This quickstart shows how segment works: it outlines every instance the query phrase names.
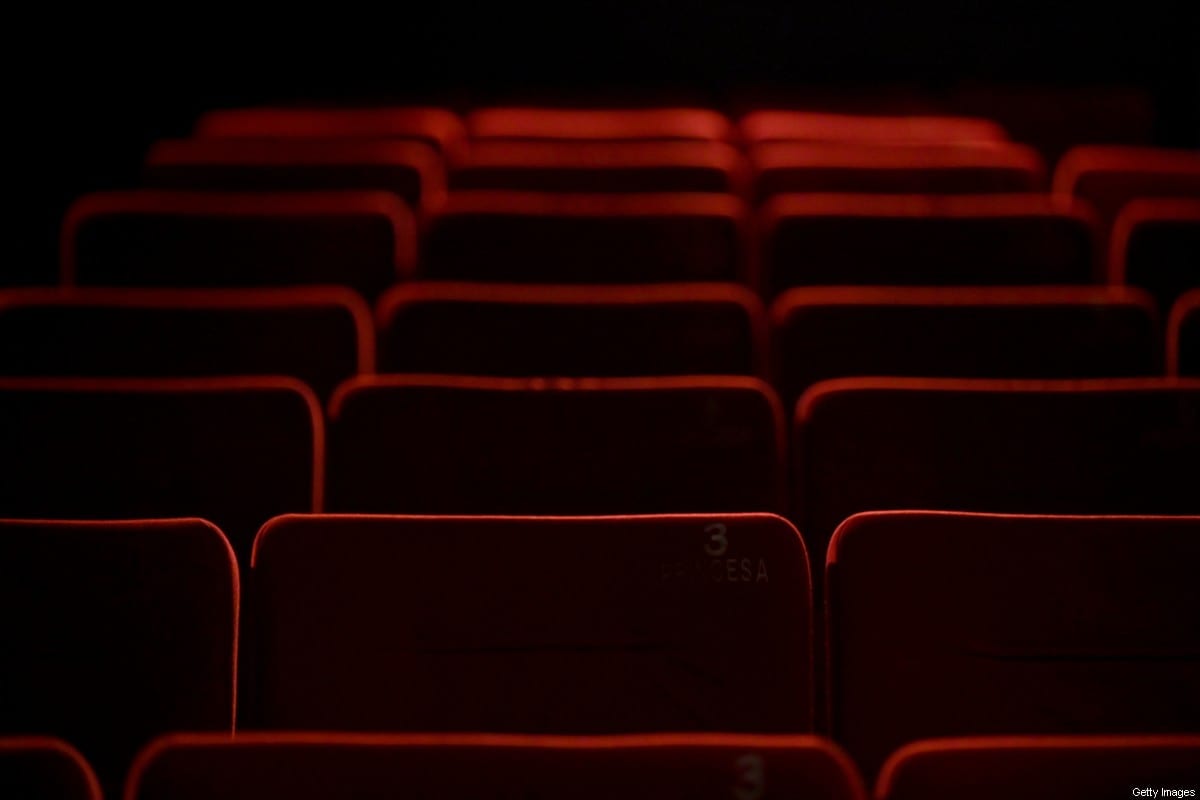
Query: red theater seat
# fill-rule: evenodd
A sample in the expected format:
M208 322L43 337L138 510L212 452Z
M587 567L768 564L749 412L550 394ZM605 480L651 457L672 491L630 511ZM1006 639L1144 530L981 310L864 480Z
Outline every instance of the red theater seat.
M734 196L708 193L564 195L484 191L452 193L442 213L433 218L425 243L422 269L425 277L436 279L556 283L643 283L698 280L745 280L746 208Z
M253 535L268 518L284 513L320 510L323 431L317 399L305 385L287 378L126 379L36 379L0 378L0 456L0 516L34 518L111 519L192 516L212 520L228 533L239 555L248 555Z
M754 145L770 142L816 142L893 145L918 144L954 144L1004 141L1007 137L1005 132L997 123L981 118L942 116L878 116L802 111L762 110L752 112L742 117L739 125L742 138L748 144Z
M195 135L200 138L320 139L393 140L414 140L430 144L451 161L460 157L466 145L466 132L462 120L454 113L446 109L414 107L342 108L293 108L277 107L216 110L203 115L196 124Z
M824 379L855 376L896 376L980 378L1071 378L1152 376L1161 373L1160 329L1153 300L1141 290L1113 287L960 288L846 287L814 287L788 290L776 300L771 312L776 348L776 384L787 403L793 402L811 385Z
M470 137L478 140L495 139L519 140L602 141L666 141L679 140L724 141L733 138L733 127L727 118L713 110L688 108L608 109L496 108L474 110L466 119Z
M231 375L280 375L298 378L308 384L319 396L327 398L338 383L356 374L374 372L374 331L370 310L356 293L340 288L224 290L48 289L0 292L0 376L187 377Z
M1165 313L1180 295L1192 288L1200 288L1200 192L1195 199L1142 199L1129 202L1119 214L1113 226L1110 261L1110 282L1144 287L1154 295Z
M101 800L100 787L92 769L75 749L61 740L47 737L0 737L0 796L25 800Z
M439 373L512 376L642 376L682 374L766 374L767 348L766 316L758 297L742 285L684 284L632 287L523 286L429 282L397 286L382 298L378 308L382 372Z
M797 492L793 510L812 552L822 552L828 537L844 519L860 511L915 508L1046 514L1200 514L1200 381L1153 379L1074 381L1027 381L845 378L817 384L797 404L794 472Z
M566 518L291 516L269 522L256 541L251 579L260 610L258 653L260 696L254 717L261 728L302 730L473 731L574 734L675 731L802 732L811 729L811 594L806 554L799 533L783 519L766 513L702 516Z
M285 139L274 140L254 139L197 138L159 141L152 146L145 160L142 177L148 186L175 190L264 191L375 190L392 192L414 209L437 207L445 196L446 172L436 148L420 141Z
M1053 182L1054 193L1062 195L1072 195L1085 199L1098 213L1105 231L1128 201L1143 197L1183 197L1200 198L1200 153L1194 151L1124 146L1080 146L1067 151L1056 167Z
M760 219L766 289L771 296L791 286L827 284L891 285L1031 285L1091 283L1098 277L1093 218L1080 205L1064 206L1047 196L1018 194L965 196L813 194L778 196L764 206Z
M760 380L742 377L612 378L551 381L443 376L378 376L353 379L338 390L330 404L329 509L344 512L460 514L601 514L780 510L783 448L782 412L775 394Z
M1035 192L1044 188L1045 168L1038 153L1027 146L999 142L968 145L910 145L897 147L869 144L779 142L759 145L751 150L750 157L754 171L755 197L760 201L785 193L976 194L1012 192Z
M1123 736L1041 736L952 738L918 742L904 747L886 761L874 795L880 800L956 800L968 796L977 800L1009 800L1018 796L1032 800L1090 800L1101 797L1142 797L1132 793L1136 789L1195 789L1200 769L1200 736L1127 735ZM1159 794L1160 800L1170 800L1171 795Z
M399 198L385 192L225 193L136 190L85 195L70 208L62 232L62 275L64 284L114 286L229 287L306 284L344 284L371 296L414 271L417 231L412 214Z
M469 155L450 176L451 188L458 190L505 190L545 192L722 192L744 195L748 184L748 169L744 157L731 145L721 142L699 141L651 142L516 142L484 140L473 144Z
M0 733L50 735L65 739L80 750L94 766L107 796L118 797L122 778L137 751L152 738L173 730L233 730L235 647L238 606L238 572L230 546L219 530L200 519L151 521L101 522L0 521L0 637L4 638L0 666ZM5 793L5 798L24 798L30 795ZM8 760L0 747L0 765Z
M1177 301L1171 312L1169 325L1167 349L1168 370L1170 374L1194 376L1200 377L1200 288L1187 293Z
M826 573L833 734L869 777L899 746L923 738L981 734L1195 732L1200 726L1200 585L1194 579L1194 567L1200 557L1200 518L1006 516L899 511L858 515L840 526L830 545ZM1008 797L982 773L972 785ZM1130 786L1122 784L1096 796L1128 795Z
M767 797L811 797L826 800L866 800L862 782L849 760L833 745L817 737L720 734L662 734L597 737L572 737L466 734L357 735L264 733L240 735L234 740L208 735L179 735L163 738L143 753L129 789L128 800L321 800L333 795L372 800L405 796L473 800L483 797L536 797L550 800L610 800L615 797L650 800L685 800Z

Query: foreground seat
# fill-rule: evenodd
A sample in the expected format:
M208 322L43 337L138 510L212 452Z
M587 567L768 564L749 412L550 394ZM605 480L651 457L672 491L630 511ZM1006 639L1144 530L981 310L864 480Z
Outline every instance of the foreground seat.
M282 513L320 510L323 431L317 399L302 383L286 378L131 379L32 379L0 378L0 469L6 477L0 484L0 516L31 518L118 519L190 516L210 519L230 536L239 556L248 556L254 534L267 519Z
M1183 790L1193 788L1200 769L1200 735L1127 735L1123 736L1053 736L977 737L923 741L908 745L890 757L883 769L874 795L881 800L948 800L968 795L979 800L1003 800L1019 794L1032 800L1083 800L1146 788Z
M1066 207L1047 196L1018 194L963 196L810 194L777 196L763 207L759 220L765 286L769 297L795 285L938 285L942 286L1084 284L1099 280L1099 261L1092 218L1083 206Z
M384 192L225 193L135 190L84 195L69 210L62 230L62 280L67 285L138 287L246 287L306 284L347 285L372 298L398 279L412 276L416 255L416 228L412 213L397 196Z
M908 742L932 737L989 734L1141 733L1194 732L1200 724L1200 586L1188 577L1200 554L1200 517L1045 517L897 511L856 515L839 528L829 548L826 579L830 643L830 700L833 734L870 777L889 754Z
M48 289L0 292L0 376L183 377L235 375L285 375L304 381L321 397L326 399L338 383L356 374L374 372L374 329L369 309L358 295L341 287L226 290Z
M482 731L542 733L602 733L678 731L800 732L811 730L811 594L806 553L797 531L782 518L765 514L593 518L289 516L269 522L256 541L251 579L259 610L256 727L299 730Z
M452 192L443 210L431 222L422 255L422 276L431 279L478 281L556 283L637 283L746 280L747 212L741 200L729 195L704 193L590 194L586 195L480 191Z
M0 630L5 654L0 663L0 732L58 736L80 750L96 770L107 797L119 797L120 784L136 752L152 738L174 730L233 731L235 642L238 610L238 571L231 548L219 530L200 519L121 522L0 521ZM82 768L75 764L70 782L78 785ZM8 760L0 747L0 765ZM5 797L28 797L19 792Z
M756 294L739 285L677 284L639 287L512 285L432 282L419 282L395 287L379 300L380 372L439 373L516 376L636 376L706 374L766 374L767 341L765 312Z
M835 746L817 737L801 736L655 734L602 737L567 737L469 734L362 735L250 733L231 739L199 735L174 735L158 741L143 753L129 786L128 800L200 800L219 796L233 800L318 800L332 793L370 799L403 796L471 799L494 796L596 799L618 797L643 798L814 797L832 800L864 800L865 792L853 766Z
M101 800L100 787L92 769L77 751L63 740L47 737L0 737L0 796L30 800Z
M612 378L553 381L416 375L363 377L343 384L330 403L329 510L347 512L450 514L604 514L782 510L783 414L776 395L762 381L747 377Z

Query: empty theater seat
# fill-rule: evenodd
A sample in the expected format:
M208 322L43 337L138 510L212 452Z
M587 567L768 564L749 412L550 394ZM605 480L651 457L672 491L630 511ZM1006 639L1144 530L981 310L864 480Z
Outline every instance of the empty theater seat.
M291 138L377 140L414 140L430 144L451 161L460 157L466 146L466 133L462 120L447 109L418 107L300 108L276 107L215 110L204 114L197 122L194 133L198 138L240 138L285 139Z
M566 109L501 107L480 109L469 114L466 120L470 137L480 140L493 139L551 141L615 141L730 140L733 135L733 127L727 118L714 110L689 108L608 109Z
M1200 153L1194 151L1124 146L1079 146L1068 151L1056 166L1053 182L1054 193L1083 198L1095 208L1105 229L1111 224L1127 202L1142 197L1181 197L1200 198Z
M1169 323L1167 350L1168 370L1170 374L1200 377L1200 288L1189 292L1179 299L1172 310Z
M1200 770L1200 735L1126 735L1122 736L1038 736L954 738L917 742L890 756L883 769L874 795L880 800L949 800L966 796L983 800L1008 800L1016 795L1033 800L1091 800L1098 797L1131 796L1134 788L1194 790Z
M1189 289L1200 288L1200 192L1195 199L1144 199L1132 201L1124 207L1114 223L1110 255L1109 276L1112 283L1144 287L1154 295L1165 314L1177 298Z
M6 477L0 484L0 517L106 519L193 516L217 523L230 537L239 556L248 555L253 535L266 520L281 513L314 511L320 509L323 431L316 397L299 381L282 378L128 379L0 379L0 469Z
M0 376L185 377L233 375L285 375L303 380L321 397L327 398L337 384L356 374L374 372L374 330L369 308L355 292L339 288L285 288L228 290L50 289L0 292Z
M811 385L824 379L853 376L898 376L984 378L1071 378L1152 376L1161 373L1160 327L1152 298L1138 289L1093 287L986 288L898 287L813 287L788 290L776 300L771 312L776 348L776 383L786 403L791 403Z
M831 543L827 563L832 732L869 777L891 752L908 742L929 737L986 734L1195 732L1200 723L1200 585L1192 578L1200 551L1200 518L1047 517L905 512L881 512L856 516L840 526ZM1102 793L1126 796L1128 784ZM987 778L978 775L976 785L989 786Z
M793 511L812 552L823 552L828 535L846 518L860 511L921 508L973 511L1060 514L1200 514L1200 381L1159 379L1072 381L1023 381L846 378L819 383L807 392L797 406L793 472L797 483Z
M67 743L54 737L0 737L0 796L30 800L101 800L100 787L93 771L79 753Z
M965 196L810 194L778 196L765 205L760 219L765 287L771 296L791 286L825 284L896 285L1011 285L1084 284L1096 281L1099 271L1093 219L1080 205L1064 206L1047 196L1021 194Z
M248 287L283 284L345 284L367 295L377 294L397 279L412 275L416 254L416 224L404 201L387 192L316 192L272 193L177 192L143 190L89 194L73 203L62 227L62 283L127 287Z
M554 283L642 283L697 280L745 280L746 209L740 200L730 195L702 193L590 195L469 191L451 194L443 211L434 217L424 243L422 276L435 279Z
M380 371L515 376L641 376L681 374L766 374L767 322L760 300L747 288L735 285L685 284L632 287L523 286L429 282L397 286L381 298L378 310L381 352Z
M158 188L186 190L243 191L379 190L394 193L415 209L435 208L444 197L446 176L440 155L429 143L410 141L366 140L197 138L157 141L148 152L143 169L144 184Z
M338 390L330 404L329 509L342 512L504 514L666 513L709 511L775 511L781 509L782 412L776 395L761 380L745 377L615 378L553 381L443 376L376 376L353 379Z
M860 777L844 754L834 745L812 736L670 734L576 737L464 734L367 735L246 733L233 740L209 735L177 735L161 739L144 752L131 782L129 800L320 800L333 794L361 798L413 796L467 800L491 796L586 800L610 800L614 797L671 800L738 797L817 797L832 800L866 800Z
M62 277L65 284L115 286L228 287L306 284L344 284L370 296L413 272L416 249L416 229L412 214L399 198L387 192L233 193L136 190L85 195L69 209L62 231Z
M969 145L909 145L897 147L869 144L779 142L757 145L750 153L754 174L754 195L760 201L783 193L832 193L855 192L885 194L979 194L1009 192L1035 192L1044 188L1045 168L1037 152L1023 145L998 142Z
M152 738L173 730L233 730L235 645L238 607L238 572L230 546L219 530L201 519L101 522L0 521L0 629L4 654L0 661L0 732L58 736L79 749L94 767L108 797L119 797L120 783L137 751ZM0 747L0 765L7 761Z
M744 195L748 184L748 169L744 157L731 145L721 142L697 141L659 142L513 142L484 140L473 144L469 156L451 173L450 186L457 190L506 190L546 192L723 192Z
M761 110L748 113L740 119L739 127L743 142L753 145L771 142L818 142L893 145L920 144L953 144L1004 141L1007 137L1003 129L992 121L980 118L943 116L899 116L859 115L805 111Z
M478 731L538 733L612 733L672 731L802 732L811 729L811 596L806 553L797 531L784 519L768 514L594 518L289 516L269 522L256 541L251 579L259 609L257 728L305 730Z

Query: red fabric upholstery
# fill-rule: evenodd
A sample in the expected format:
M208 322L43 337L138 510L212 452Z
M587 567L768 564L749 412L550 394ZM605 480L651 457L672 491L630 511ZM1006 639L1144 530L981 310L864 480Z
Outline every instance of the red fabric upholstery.
M295 730L474 731L545 733L608 733L674 731L804 732L811 729L811 594L806 554L798 532L782 518L764 514L653 517L545 518L291 516L266 525L256 541L251 581L259 607L260 704L254 716L258 727Z

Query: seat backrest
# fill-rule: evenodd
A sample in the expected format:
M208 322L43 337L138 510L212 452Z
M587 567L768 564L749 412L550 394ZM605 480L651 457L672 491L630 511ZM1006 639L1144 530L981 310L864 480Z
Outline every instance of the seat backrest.
M325 399L340 382L356 374L374 372L374 328L370 310L358 295L341 287L226 290L46 289L0 292L0 376L185 377L236 375L284 375L302 380Z
M714 110L695 108L587 109L566 109L527 107L496 107L479 109L466 116L469 135L476 140L495 139L549 141L673 141L677 140L726 141L733 137L733 129L729 120Z
M101 800L101 792L95 773L80 754L66 742L56 738L24 736L20 737L0 737L0 796L30 800Z
M789 407L810 385L825 379L856 376L995 378L1074 378L1151 376L1162 374L1160 327L1153 300L1142 291L1118 287L1080 287L972 288L910 287L812 287L787 290L770 309L776 347L776 384Z
M1165 315L1179 296L1190 289L1200 288L1200 191L1195 199L1142 199L1131 201L1120 211L1113 228L1110 250L1109 279L1111 283L1142 287L1153 294Z
M1098 279L1098 252L1092 218L1082 205L1065 206L1048 196L1016 194L956 196L901 195L807 194L777 196L763 207L759 218L765 290L770 296L792 286L828 284L839 285L1008 285L1087 284Z
M266 107L216 110L204 114L197 122L193 135L200 138L286 139L290 138L376 140L414 140L434 145L442 155L451 160L460 157L466 146L466 131L462 120L453 112L442 108L414 107L309 108Z
M797 403L793 474L797 484L793 510L812 552L823 552L826 538L849 516L866 510L923 509L1042 514L1200 514L1200 381L1161 379L1026 382L991 380L848 378L818 383Z
M230 545L218 529L200 519L77 522L0 520L0 620L5 656L0 662L0 732L58 736L78 748L95 768L107 796L118 797L122 780L136 752L152 738L174 730L233 731L239 574Z
M255 532L266 520L281 513L320 511L323 431L318 403L309 388L290 378L133 379L36 379L0 378L0 461L5 479L0 484L0 516L31 518L107 519L195 516L214 521L228 534L239 556L247 555Z
M1105 231L1128 201L1145 197L1183 197L1200 198L1200 152L1133 146L1089 145L1072 148L1060 160L1054 170L1053 191L1060 195L1073 195L1087 201L1096 211Z
M432 145L417 141L366 140L194 138L157 141L150 149L143 165L143 182L150 187L179 190L258 191L380 190L397 195L415 210L436 207L444 198L446 178L441 156Z
M901 146L848 143L775 142L758 145L751 150L750 157L754 172L754 196L760 202L778 194L793 193L956 194L981 194L1011 192L1036 192L1045 188L1045 167L1038 153L1027 146L1002 142L963 145L943 144L917 144Z
M742 201L730 195L702 193L590 194L586 195L481 191L452 192L443 210L431 220L422 255L423 278L507 282L576 283L637 283L746 280L746 210Z
M806 553L797 531L783 519L769 514L598 518L291 516L270 522L256 540L251 582L259 610L257 701L252 713L255 727L298 730L477 731L541 733L607 733L673 731L803 732L811 729L811 593Z
M987 734L1143 733L1194 732L1200 724L1200 585L1189 577L1200 556L1200 517L1046 517L898 511L859 514L840 526L829 548L826 573L832 731L869 778L900 745L930 737Z
M748 168L744 158L736 148L724 142L707 141L637 142L519 142L482 140L473 144L468 157L451 173L450 184L453 190L489 190L596 193L603 192L699 192L744 194L748 184Z
M952 738L918 742L900 749L884 766L874 796L880 800L948 800L966 795L982 800L1004 800L1018 794L1031 800L1089 800L1123 791L1131 797L1153 797L1151 793L1135 795L1133 790L1157 789L1163 798L1162 789L1181 791L1194 790L1196 777L1200 772L1200 735L1126 735L1122 736L1033 736Z
M862 782L852 764L834 744L809 736L671 734L575 737L470 734L368 735L245 733L232 740L204 735L178 735L164 738L144 752L130 786L127 800L207 800L217 796L231 800L321 800L332 792L366 800L413 796L464 800L495 796L599 800L613 797L664 800L691 798L818 797L830 800L866 800Z
M371 298L399 279L413 275L416 255L416 227L412 213L396 195L375 191L277 193L243 193L134 190L84 195L69 210L62 230L62 280L68 285L139 287L245 287L305 284L346 285Z
M890 146L914 144L956 144L1003 141L1008 138L1003 128L990 120L972 117L903 115L868 115L786 110L761 110L750 112L741 118L739 125L743 141L753 145L780 141L886 145Z
M772 390L759 379L744 377L706 377L534 380L417 375L358 378L340 387L330 405L329 510L343 512L462 514L607 514L782 510L782 410Z
M1167 357L1169 374L1200 377L1200 289L1195 289L1185 294L1177 301L1172 309L1168 326Z
M767 351L766 318L760 299L746 287L736 285L684 284L635 287L520 286L432 282L397 286L382 297L378 308L381 350L380 371L513 376L633 376L707 374L765 374Z

